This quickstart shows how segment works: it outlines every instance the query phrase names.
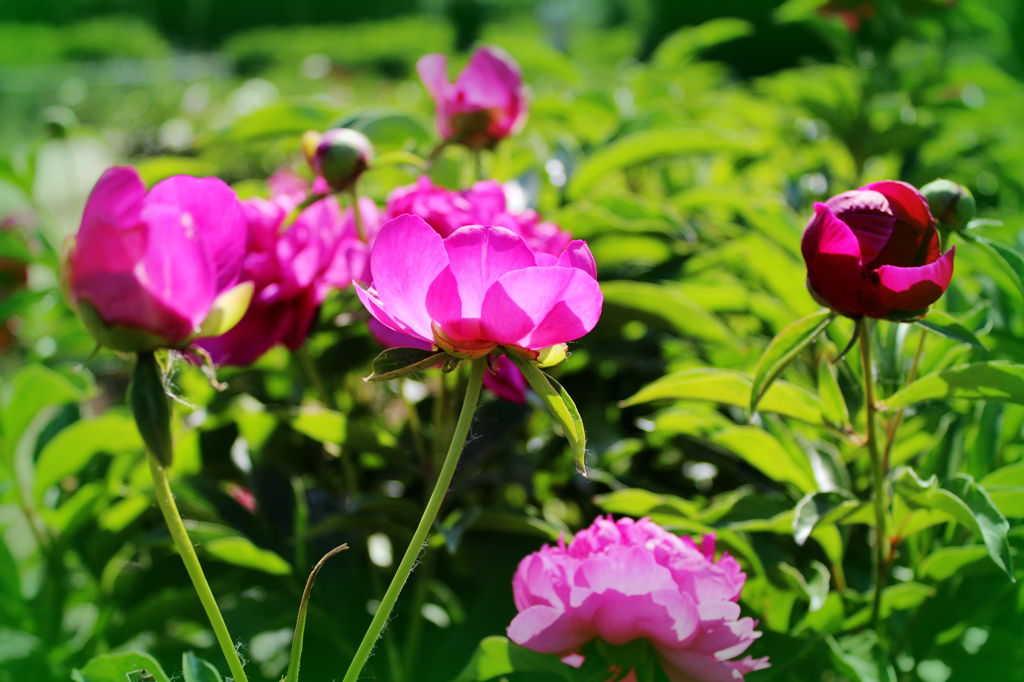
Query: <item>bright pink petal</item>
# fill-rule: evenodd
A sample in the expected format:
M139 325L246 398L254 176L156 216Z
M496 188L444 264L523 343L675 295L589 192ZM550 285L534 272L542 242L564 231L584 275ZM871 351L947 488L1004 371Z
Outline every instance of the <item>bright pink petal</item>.
M934 219L931 215L927 201L917 189L908 183L897 181L882 181L869 184L864 189L881 193L887 198L894 214L901 220L920 226L934 225Z
M876 289L882 305L890 311L916 311L925 309L939 299L948 287L953 273L955 247L953 247L940 258L931 264L918 267L899 267L886 265L877 269L878 281Z
M418 339L422 342L428 344L432 344L432 332L430 337L422 336L390 315L385 309L376 292L372 289L365 289L357 283L354 287L358 297L365 307L378 322L399 335L412 337Z
M597 275L596 262L586 242L582 240L573 240L566 247L558 259L558 265L565 267L572 267L581 269L596 279Z
M400 333L386 326L376 319L372 318L368 321L368 326L372 336L382 345L389 348L417 348L423 350L431 350L433 346L429 343L415 337Z
M861 252L858 241L848 226L834 215L827 205L818 202L815 206L815 215L804 231L801 247L807 267L808 281L815 292L833 309L845 314L856 316L863 314L862 305L858 295L862 280L860 261Z
M537 652L560 654L572 652L594 637L594 631L588 624L574 620L562 610L546 606L537 605L528 608L516 615L507 629L507 636L514 642Z
M500 398L519 404L525 404L528 385L526 380L522 373L506 355L498 356L495 371L485 373L483 380L484 387Z
M86 238L90 230L103 225L114 225L130 228L138 225L142 205L146 190L136 170L130 167L114 167L105 171L94 187L90 194L83 213L79 235L79 239Z
M389 317L425 340L432 339L431 319L427 309L426 300L431 284L448 265L448 257L441 237L425 222L417 216L405 215L388 221L381 229L376 239L371 256L371 272L375 291L382 307ZM377 317L387 326L387 321Z
M146 198L146 204L164 204L177 207L181 210L190 214L199 237L206 245L216 269L216 282L217 292L229 287L237 281L246 246L247 229L241 204L233 190L218 178L199 178L181 175L165 179L152 188Z
M596 324L600 316L603 298L596 280L584 271L574 268L537 266L509 272L501 277L488 291L483 302L481 319L492 341L534 349L539 349L576 339L588 333Z
M825 203L834 215L852 230L859 243L862 260L866 263L872 262L886 246L891 238L896 220L887 197L879 192L863 190L852 190L832 197Z
M661 649L659 653L664 664L664 670L671 682L740 682L744 679L742 673L734 668L729 662L720 661L711 656L686 650L674 651Z
M501 276L510 271L535 266L536 260L533 253L520 237L505 228L478 226L461 227L444 240L444 245L462 304L462 316L466 318L479 318L484 297L487 291Z
M508 53L498 47L486 46L475 51L466 67L456 80L454 89L459 99L457 106L460 111L487 109L496 110L500 115L491 133L501 138L516 131L524 121L525 107L525 95L523 91L521 74L517 65Z

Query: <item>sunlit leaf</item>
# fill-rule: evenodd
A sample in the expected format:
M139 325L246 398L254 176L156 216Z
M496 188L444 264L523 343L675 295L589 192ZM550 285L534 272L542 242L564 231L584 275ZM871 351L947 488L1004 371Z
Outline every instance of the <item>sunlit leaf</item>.
M1012 364L999 361L992 361L959 366L920 378L897 392L884 401L886 409L895 409L928 400L972 399L1005 402L1024 403L1024 365Z
M123 653L119 654L106 654L94 657L81 669L75 671L76 682L135 682L137 677L133 678L133 674L144 672L149 674L157 682L170 682L170 678L155 659L147 654L137 653Z
M233 536L214 539L199 545L199 549L208 557L237 566L267 573L273 575L286 575L291 573L291 565L277 554L269 550L258 547L247 539L240 536Z
M917 321L919 325L933 332L945 337L980 348L985 348L975 334L965 327L949 314L938 310L931 310L925 318Z
M184 652L182 659L182 672L184 682L222 682L222 677L214 666L209 662L199 658L193 652Z
M575 669L563 663L557 655L537 653L513 643L504 637L490 636L481 641L468 664L453 682L486 682L502 676L517 673L546 673L555 675L561 679L572 680Z
M755 412L760 401L768 389L786 366L805 348L825 330L835 317L835 313L828 310L822 310L814 314L792 323L776 335L762 354L754 371L750 400L750 411Z

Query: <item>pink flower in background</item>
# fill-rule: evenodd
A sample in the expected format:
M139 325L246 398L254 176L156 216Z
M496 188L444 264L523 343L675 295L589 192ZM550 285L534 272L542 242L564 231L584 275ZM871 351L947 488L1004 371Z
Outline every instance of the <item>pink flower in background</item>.
M580 664L579 651L597 637L614 646L642 639L650 643L671 682L743 680L743 674L768 667L767 658L734 660L760 635L752 618L740 618L739 596L746 577L735 559L724 553L716 562L714 535L705 536L700 544L669 533L650 520L614 519L610 517L598 519L569 543L560 540L556 547L547 546L523 559L513 579L514 600L519 612L508 627L509 639L534 651L561 655L570 663Z
M517 234L500 226L463 226L444 239L419 216L404 215L386 222L379 232L371 254L372 288L356 287L361 300L376 320L391 330L467 357L481 357L501 345L537 350L576 339L590 331L599 319L603 297L596 280L595 263L585 242L572 241L559 256L533 252Z
M488 147L521 129L526 117L526 96L518 66L508 54L499 48L488 46L477 49L464 69L453 83L448 80L446 56L442 54L427 54L417 62L417 73L435 101L437 126L441 136L446 140L474 147Z
M148 193L134 168L116 167L106 171L91 192L68 262L67 281L72 299L87 326L102 344L124 351L146 351L161 347L179 347L195 336L213 308L219 295L231 289L238 279L245 248L245 225L241 205L233 191L219 179L175 176L156 184Z
M249 232L241 279L255 283L255 292L248 310L240 322L227 333L200 343L211 355L216 364L247 365L279 343L294 351L305 341L320 305L330 290L349 287L353 281L368 281L369 246L358 238L351 206L343 213L335 199L325 198L308 207L284 230L284 221L311 191L302 180L288 173L277 173L269 182L272 199L251 198L243 203ZM360 211L367 237L371 239L380 223L377 207L370 199L361 198Z
M553 223L542 221L537 211L529 210L517 212L509 210L506 194L500 183L490 179L478 182L469 189L461 191L450 190L432 183L428 176L421 176L415 184L397 188L390 194L387 204L387 217L392 218L405 214L420 216L444 238L463 225L500 225L516 233L534 250L559 255L572 239L570 234Z
M939 236L926 199L913 187L903 182L883 181L837 195L826 202L815 204L815 215L805 229L802 241L802 251L807 267L808 288L817 301L843 315L906 320L923 317L929 306L942 296L951 281L955 248L940 255Z

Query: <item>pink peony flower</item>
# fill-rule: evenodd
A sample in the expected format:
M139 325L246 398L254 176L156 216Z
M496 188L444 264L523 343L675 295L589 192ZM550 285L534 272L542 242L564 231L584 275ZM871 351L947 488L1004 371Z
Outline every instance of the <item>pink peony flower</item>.
M383 224L371 252L372 288L357 287L358 295L371 314L387 328L465 357L482 357L501 345L537 350L576 339L592 330L599 317L603 298L596 280L596 266L585 241L572 241L559 256L533 252L518 235L500 226L463 226L444 239L419 216L404 215Z
M498 141L518 131L526 120L526 96L518 66L508 54L499 48L487 46L476 50L465 68L453 84L448 81L446 57L442 54L427 54L417 62L417 70L423 83L435 101L437 126L441 136L446 140L474 147L491 147Z
M421 176L415 184L397 188L389 196L387 204L387 217L392 218L405 214L419 215L444 238L463 225L500 225L516 233L534 250L556 255L560 254L572 239L571 235L553 223L542 221L539 214L532 210L513 212L508 209L506 196L501 184L493 180L486 180L475 183L470 189L461 191L450 190L433 184L428 176Z
M938 233L926 200L913 186L898 181L884 181L870 184L860 189L843 193L815 206L815 215L805 229L802 241L802 250L808 273L808 288L817 301L841 314L856 318L864 316L905 320L920 318L945 291L952 277L955 248L940 256Z
M522 560L513 580L514 600L519 612L506 631L511 640L534 651L562 655L569 664L580 665L579 651L597 637L614 646L645 639L653 647L668 678L674 682L743 680L743 674L768 667L767 658L734 660L760 635L752 618L740 618L739 595L746 577L735 560L725 553L716 562L714 535L705 536L699 545L688 538L672 535L650 520L614 519L599 518L567 544L562 540L555 546L545 546Z
M105 345L123 351L146 351L161 347L180 347L196 336L220 295L231 289L238 279L245 248L245 228L242 207L233 191L219 179L175 176L162 181L147 192L135 169L117 166L106 171L94 187L87 202L75 242L68 256L67 281L71 298L93 334Z
M368 281L369 246L358 238L351 207L343 213L334 199L325 198L309 206L282 232L283 222L310 192L305 183L289 173L277 173L270 181L272 199L251 198L243 202L248 232L241 280L254 282L255 291L251 304L241 321L226 334L200 342L217 364L247 365L279 343L295 351L305 341L320 305L330 290L348 287L354 281ZM371 239L380 223L377 207L370 199L360 198L360 212L367 235ZM319 191L320 182L312 190Z

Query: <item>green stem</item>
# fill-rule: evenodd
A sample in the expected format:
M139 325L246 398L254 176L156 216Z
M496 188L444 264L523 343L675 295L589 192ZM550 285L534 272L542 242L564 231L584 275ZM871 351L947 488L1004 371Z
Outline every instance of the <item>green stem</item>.
M484 180L484 175L482 154L482 150L479 148L474 148L472 152L474 163L474 169L475 175L474 182L478 182Z
M857 323L860 328L860 347L865 390L865 396L867 443L871 461L872 497L875 516L875 524L873 560L875 575L871 612L871 625L877 628L886 571L885 544L887 540L884 492L884 476L881 457L878 446L878 437L876 421L875 384L871 355L872 334L867 322L862 318Z
M898 409L887 429L885 446L882 457L882 467L883 473L889 472L890 464L890 457L895 441L896 435L904 417L906 407ZM916 378L921 358L923 354L927 332L923 327L919 331L918 343L904 384L911 384Z
M356 185L354 182L349 191L349 195L351 200L353 214L353 218L358 238L360 242L367 243L367 238L364 226L359 205L359 199Z
M154 454L147 451L147 458L154 485L156 499L172 538L173 543L183 562L212 627L235 682L247 682L246 676L223 617L204 574L175 502L165 470Z
M433 490L416 529L391 582L370 624L344 677L344 682L356 682L374 646L385 625L425 543L449 487L467 437L480 394L485 366L485 358L472 361L470 375L465 397L451 442Z
M289 664L285 682L297 682L301 660L308 606L311 590L317 576L324 565L329 559L348 548L348 544L342 544L329 552L320 559L314 567L307 579L300 602L298 614L291 647Z
M321 376L314 360L310 354L307 346L303 345L297 352L304 371L322 404L329 409L335 412L339 412L339 406L333 395L327 388ZM346 449L341 446L338 456L342 471L342 484L349 496L355 496L358 476Z

